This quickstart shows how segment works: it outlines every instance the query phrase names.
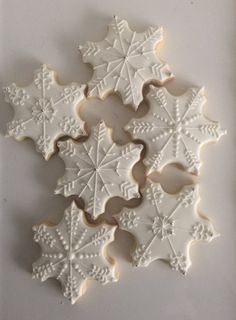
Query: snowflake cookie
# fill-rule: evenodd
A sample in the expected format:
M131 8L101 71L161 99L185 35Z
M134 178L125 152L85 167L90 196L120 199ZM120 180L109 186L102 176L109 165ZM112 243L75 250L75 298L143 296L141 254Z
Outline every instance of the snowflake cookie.
M96 280L104 285L110 282L117 281L117 276L114 265L109 262L105 250L108 244L114 240L114 234L116 227L103 224L96 226L88 224L82 211L78 209L74 201L71 206L66 210L63 218L59 224L54 226L43 224L33 227L34 235L34 241L40 244L42 252L40 259L33 264L33 277L43 281L49 278L56 278L61 283L64 296L70 300L73 305L85 291L85 284L88 279Z
M20 88L14 83L7 87L3 88L6 102L10 103L14 109L15 114L13 120L8 125L8 135L14 137L18 140L22 140L27 137L31 138L35 142L37 151L42 153L47 161L55 151L55 141L62 136L69 136L76 138L82 135L86 134L84 130L84 123L79 117L76 110L78 105L85 99L84 93L85 85L81 85L74 83L62 86L57 83L54 71L50 69L45 65L42 65L40 69L36 70L34 74L34 80L28 87Z
M169 194L163 191L160 184L152 182L148 180L146 185L142 193L144 198L142 204L137 208L132 209L124 208L121 214L115 216L120 228L133 234L137 242L136 248L132 254L133 264L139 267L147 267L153 260L160 259L168 261L172 269L179 271L184 274L186 273L191 264L189 253L191 242L203 240L209 242L217 236L211 224L208 220L201 217L197 214L196 206L199 200L198 193L198 187L193 185L184 187L178 194Z
M128 200L134 197L139 197L138 186L132 176L132 167L140 158L140 154L143 146L132 143L122 146L113 142L111 136L111 130L106 127L103 121L93 128L90 136L85 142L77 143L70 139L63 142L58 142L59 154L65 164L65 174L58 182L55 194L62 194L65 196L76 195L83 198L85 202L85 210L95 219L104 212L106 203L109 198L117 196L122 197Z
M164 88L158 88L150 85L150 90L146 97L150 107L148 112L143 118L132 120L126 125L125 129L129 131L133 137L144 140L148 145L147 157L144 162L148 169L148 175L154 171L160 170L166 165L170 163L179 163L190 172L195 174L199 174L200 166L200 147L209 142L215 142L219 140L222 135L226 134L226 131L221 129L220 124L207 119L202 112L203 106L206 100L204 94L204 88L191 88L186 93L179 97L173 96Z
M159 85L174 77L170 71L169 66L158 58L156 50L157 45L163 40L162 28L150 27L144 33L136 33L129 28L127 21L122 20L115 16L112 22L109 24L108 33L104 41L98 42L88 42L83 46L79 46L84 62L89 63L93 66L94 73L92 78L88 85L89 87L88 95L91 97L97 97L104 99L110 92L119 92L122 98L124 104L129 104L136 110L143 99L142 90L145 83L155 82Z

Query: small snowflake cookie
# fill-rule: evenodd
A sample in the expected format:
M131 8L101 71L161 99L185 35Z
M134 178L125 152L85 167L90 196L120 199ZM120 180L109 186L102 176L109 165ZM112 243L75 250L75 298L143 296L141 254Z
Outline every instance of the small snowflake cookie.
M111 137L111 130L106 127L103 121L93 128L90 136L85 142L77 143L70 139L63 142L58 142L59 151L59 155L63 160L65 164L65 173L63 177L59 179L55 193L66 196L76 195L83 198L85 202L85 211L89 213L94 220L104 212L106 203L109 198L117 196L122 197L128 200L135 197L139 198L138 185L132 176L132 168L135 163L139 161L141 151L144 146L130 143L123 146L115 144Z
M7 87L3 88L6 102L10 103L14 109L15 114L13 120L8 125L8 135L13 137L18 140L22 140L27 137L31 138L35 142L37 151L42 153L47 161L55 151L55 141L62 136L70 136L76 138L86 134L84 128L84 123L79 117L77 113L77 107L85 98L84 92L85 86L74 83L65 86L59 85L56 80L54 71L50 69L45 65L42 65L40 69L36 70L34 74L34 80L28 87L20 88L14 83Z
M147 153L147 157L144 162L148 170L148 174L160 170L166 165L170 163L179 163L190 172L195 174L199 174L201 164L200 159L200 148L206 143L218 141L222 135L226 134L226 131L221 129L220 124L207 119L202 112L203 106L206 100L204 94L204 88L191 88L186 93L179 97L173 96L164 88L158 88L150 85L150 90L147 95L147 99L150 108L148 112L143 118L132 120L126 125L125 129L129 131L135 139L143 139L147 144L148 149Z
M196 209L196 206L199 200L198 193L198 187L193 185L184 187L179 193L173 195L164 192L159 183L154 183L148 180L146 185L142 193L144 198L142 203L138 208L130 209L124 208L121 214L115 216L120 228L129 232L135 237L137 244L136 249L132 252L133 265L140 267L146 267L153 261L159 259L168 261L172 269L179 271L184 274L186 273L191 264L189 253L191 242L203 240L209 242L217 236L210 222L206 219L199 216Z
M55 278L61 283L64 296L70 300L73 305L85 291L85 287L87 279L92 279L97 281L104 285L110 282L118 280L114 266L108 258L105 250L108 244L114 240L114 234L116 227L105 224L95 226L88 224L82 211L78 209L74 201L71 206L66 210L63 218L59 224L54 226L43 224L33 227L34 235L34 241L40 244L42 252L40 259L33 264L33 278L44 281L50 278Z
M84 62L89 63L93 66L94 73L92 78L88 85L89 89L88 93L89 97L97 97L104 99L110 92L118 92L121 96L124 104L129 104L136 110L143 99L142 90L145 83L155 82L159 85L174 77L170 71L169 66L158 58L156 50L157 45L163 40L162 28L150 27L145 32L137 33L131 30L128 25L127 21L122 20L115 16L108 28L108 33L104 41L98 42L88 42L83 46L79 46Z

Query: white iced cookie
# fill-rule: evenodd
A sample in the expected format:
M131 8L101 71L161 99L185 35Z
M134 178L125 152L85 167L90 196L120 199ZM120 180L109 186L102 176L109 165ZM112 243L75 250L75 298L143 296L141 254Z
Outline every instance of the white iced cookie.
M97 97L104 99L109 93L116 92L120 93L124 104L129 104L136 110L143 99L142 91L144 84L152 81L161 84L174 77L170 71L169 66L158 58L156 50L157 46L163 39L163 33L162 28L150 27L145 32L137 33L131 30L128 25L127 21L119 19L116 15L108 27L108 33L104 41L96 42L88 42L83 46L79 46L83 59L84 63L90 63L93 67L94 72L91 80L88 84L89 88L88 97Z
M139 161L141 151L144 146L131 143L124 145L118 145L111 139L111 130L106 127L104 122L100 122L92 129L90 137L84 142L77 143L69 139L64 142L58 142L59 151L59 155L63 160L65 164L65 173L63 177L59 179L55 193L66 196L76 195L84 200L85 204L85 211L89 213L94 220L104 212L106 203L111 197L119 196L128 200L135 197L139 197L138 185L132 176L132 168L135 163Z
M173 96L164 88L158 88L150 85L150 90L146 97L149 105L149 111L145 116L139 119L131 120L125 128L132 134L133 138L142 139L147 145L147 156L144 162L148 170L148 174L160 170L166 165L170 163L180 163L187 171L195 174L199 174L201 164L200 159L200 150L203 145L210 142L215 142L219 140L222 135L226 134L226 130L222 130L218 122L214 122L206 118L202 112L203 106L206 101L204 94L204 88L190 88L187 92L180 96Z
M186 273L191 264L189 253L190 246L192 242L202 240L209 242L217 236L210 222L206 219L199 216L197 212L197 204L199 199L197 186L186 186L178 194L169 194L163 191L160 184L151 182L148 179L147 184L143 190L143 202L139 207L132 209L125 208L120 214L115 216L120 228L129 232L135 237L137 245L132 254L133 264L139 267L147 267L153 260L161 259L169 262L172 269L179 271L184 274Z
M42 153L47 161L55 151L55 141L62 136L69 136L76 138L82 135L86 134L84 130L84 123L79 117L77 111L77 107L85 98L84 93L85 85L81 85L74 83L67 85L59 85L56 80L55 73L45 65L42 65L41 68L35 71L33 81L28 87L20 88L14 83L7 87L3 88L6 102L10 103L15 112L13 120L8 125L8 135L13 137L18 140L22 140L27 137L31 138L35 142L37 151Z
M54 226L50 226L43 224L33 227L34 235L34 241L40 244L42 252L40 259L33 264L33 277L43 281L49 278L55 278L61 283L64 296L70 300L73 305L85 291L86 281L90 279L96 280L103 285L118 280L114 265L110 262L113 260L106 255L106 248L108 244L114 240L114 234L116 227L105 224L97 225L89 225L86 220L83 211L78 209L74 201L71 206L65 211L64 216L60 223Z

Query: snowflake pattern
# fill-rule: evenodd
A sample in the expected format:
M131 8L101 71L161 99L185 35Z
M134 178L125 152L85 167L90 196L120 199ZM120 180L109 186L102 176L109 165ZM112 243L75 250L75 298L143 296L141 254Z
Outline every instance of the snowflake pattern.
M57 83L55 77L55 73L45 65L42 65L41 68L35 71L33 82L28 86L24 88L18 88L14 83L8 87L3 88L6 102L10 103L14 109L15 113L13 120L8 125L8 135L15 137L18 141L28 137L35 141L37 151L42 153L47 161L55 151L55 141L62 136L67 135L76 138L86 134L84 128L84 123L78 116L76 108L85 98L84 93L85 85L79 85L73 82L68 86L62 86Z
M132 255L134 266L144 267L148 266L153 260L160 259L168 261L172 269L179 271L183 274L186 273L191 264L189 253L190 246L192 242L201 240L209 242L214 239L218 235L213 228L212 224L206 219L198 215L196 205L199 199L198 194L198 188L196 185L186 186L177 194L168 194L161 188L160 184L148 181L142 192L143 198L142 204L138 207L132 210L132 216L129 209L124 208L121 213L115 216L120 228L129 232L136 238L137 246ZM157 192L159 195L157 198Z
M42 251L40 259L33 264L33 278L44 281L50 278L55 278L61 283L64 295L74 304L84 292L86 282L89 278L95 280L104 285L110 282L116 281L117 277L114 265L110 264L104 253L107 245L114 240L114 234L116 227L103 224L99 226L92 226L87 223L83 213L74 203L67 209L61 222L55 226L49 226L45 224L33 227L34 235L34 241L40 244Z
M109 198L116 196L122 197L128 200L135 197L139 198L138 185L133 178L131 173L133 165L139 160L141 151L143 146L132 143L122 146L120 146L113 142L111 136L111 130L106 127L104 122L100 122L97 126L93 128L90 137L84 143L77 143L71 140L58 143L59 153L65 164L65 174L58 182L55 194L62 194L65 196L76 195L83 198L85 202L85 210L95 219L104 212L106 203Z
M136 110L143 99L142 90L145 83L155 82L161 84L173 77L168 65L159 59L156 52L156 47L163 39L163 33L162 28L150 27L144 33L136 33L129 28L127 21L120 19L116 15L109 25L108 33L104 41L98 42L88 42L83 46L79 46L84 62L92 65L94 71L93 76L88 85L89 87L88 95L104 99L109 93L114 92L120 93L124 104L129 104Z
M130 211L127 210L120 218L119 216L119 221L122 226L128 229L131 229L138 226L138 222L139 218L134 211L130 210Z
M188 90L185 94L179 97L172 96L165 88L157 88L151 85L147 98L150 108L144 118L131 120L125 128L137 139L143 139L148 145L147 157L144 162L148 169L148 174L160 170L166 165L170 163L179 163L190 172L195 174L199 174L200 164L200 148L205 144L209 142L215 142L219 140L222 135L226 134L226 131L221 129L219 124L208 119L203 115L202 110L204 104L206 100L204 94L204 89L192 88Z

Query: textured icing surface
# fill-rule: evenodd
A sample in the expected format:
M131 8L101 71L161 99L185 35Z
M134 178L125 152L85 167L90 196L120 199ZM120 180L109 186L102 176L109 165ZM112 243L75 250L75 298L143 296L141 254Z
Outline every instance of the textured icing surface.
M113 142L111 136L111 130L106 127L104 122L99 122L92 130L90 137L84 143L77 143L71 140L57 143L60 151L59 154L65 164L65 173L63 177L59 179L55 193L64 195L65 196L76 195L85 201L85 211L89 213L93 219L104 212L106 203L109 198L116 196L122 197L128 200L134 197L139 197L138 189L138 185L132 177L132 167L139 160L141 151L144 146L131 143L121 146Z
M43 281L53 277L57 279L61 283L64 296L70 300L73 305L84 292L84 289L87 279L92 279L97 281L104 285L117 279L114 266L109 263L105 255L105 250L107 245L114 240L114 232L116 227L104 224L95 226L89 225L86 221L83 213L76 205L73 201L71 206L66 210L63 218L59 224L54 226L48 226L45 224L33 227L34 235L34 241L40 244L42 251L40 259L33 264L33 277Z
M198 175L201 164L200 159L200 150L201 146L209 142L215 142L219 140L222 135L226 134L226 131L221 129L220 124L207 119L201 111L206 100L204 94L204 88L191 88L182 96L173 96L164 88L158 88L150 85L150 90L147 96L147 100L149 104L150 108L148 112L143 118L131 120L126 127L133 137L144 140L148 145L147 157L144 162L148 169L148 174L157 170L161 170L167 163L179 163L190 172Z
M89 96L104 98L108 94L112 92L119 92L122 98L124 104L131 104L135 110L143 99L142 92L143 85L147 82L156 81L160 84L173 77L169 69L169 66L158 58L156 51L157 44L161 42L163 38L162 32L162 28L150 27L144 32L140 33L136 33L129 28L127 21L120 19L115 16L109 25L107 37L101 42L88 42L83 46L79 46L83 59L84 63L90 63L93 67L94 72L91 80L88 85L89 87Z
M79 117L76 111L76 107L81 101L85 99L84 93L85 85L81 85L74 83L64 86L59 85L56 81L54 72L45 65L42 65L41 68L35 71L33 81L28 87L20 88L14 83L7 87L3 88L6 101L11 104L15 112L13 120L8 125L8 134L18 140L28 137L35 141L37 151L42 153L45 159L49 159L51 155L55 152L55 141L62 136L69 136L76 138L84 134L84 123Z
M178 194L169 194L163 191L160 184L148 181L142 193L143 197L143 202L139 207L131 209L124 208L120 214L115 216L120 228L129 232L135 237L137 245L135 250L132 253L133 265L140 267L147 267L153 260L160 259L166 260L170 264L171 268L185 274L190 266L191 262L189 254L189 247L192 242L201 240L209 242L217 236L210 222L198 215L196 206L199 200L197 186L192 185L184 187Z

